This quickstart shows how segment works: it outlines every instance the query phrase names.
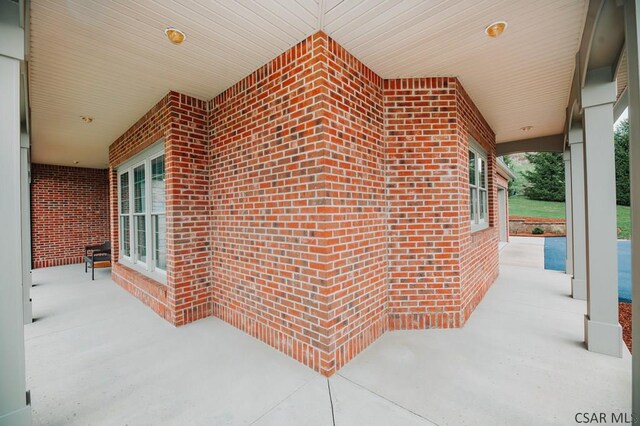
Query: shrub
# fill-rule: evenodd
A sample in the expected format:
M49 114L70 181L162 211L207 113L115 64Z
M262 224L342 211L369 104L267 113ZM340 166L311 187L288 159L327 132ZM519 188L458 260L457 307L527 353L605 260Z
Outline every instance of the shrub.
M544 234L544 230L543 229L539 227L535 227L532 231L532 234L537 235Z
M617 204L628 206L630 205L630 186L629 163L629 125L628 120L624 120L616 128L614 137L615 143L616 182L616 192Z

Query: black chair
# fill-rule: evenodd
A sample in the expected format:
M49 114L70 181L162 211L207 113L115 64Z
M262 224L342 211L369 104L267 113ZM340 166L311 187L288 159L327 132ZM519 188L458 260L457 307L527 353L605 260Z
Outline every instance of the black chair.
M95 264L98 263L109 262L109 266L111 263L111 246L110 241L108 241L100 245L85 246L85 251L84 257L85 267L85 273L88 272L88 266L91 266L92 272L92 280L96 279L95 278Z

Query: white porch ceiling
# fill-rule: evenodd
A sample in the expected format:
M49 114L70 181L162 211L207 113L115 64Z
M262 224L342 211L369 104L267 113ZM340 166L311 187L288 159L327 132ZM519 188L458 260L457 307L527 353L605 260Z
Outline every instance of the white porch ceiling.
M501 142L560 133L563 127L574 62L586 16L587 0L431 0L427 1L373 0L151 0L136 2L125 0L32 0L29 66L33 162L90 167L106 167L108 146L171 89L208 100L320 28L383 77L458 76ZM508 20L508 28L501 38L491 39L484 35L484 27L497 20ZM171 45L164 36L164 29L171 26L184 30L188 39L180 46ZM85 125L80 116L93 116L93 123ZM525 134L520 127L534 126Z

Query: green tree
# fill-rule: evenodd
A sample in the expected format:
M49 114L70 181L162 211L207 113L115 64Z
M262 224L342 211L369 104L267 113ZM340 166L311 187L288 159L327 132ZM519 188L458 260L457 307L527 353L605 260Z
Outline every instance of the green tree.
M629 163L629 125L628 120L624 120L616 127L614 136L615 146L616 183L616 196L617 204L628 206L630 205L630 186Z
M524 191L526 196L530 199L548 201L565 201L564 162L562 154L558 153L530 153L526 154L526 158L533 166L533 170L524 172L525 177L528 181L528 185Z

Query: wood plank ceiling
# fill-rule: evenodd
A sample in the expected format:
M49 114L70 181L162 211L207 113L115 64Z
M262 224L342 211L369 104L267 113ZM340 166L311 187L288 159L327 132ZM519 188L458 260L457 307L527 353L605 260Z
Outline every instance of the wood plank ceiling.
M107 167L107 147L168 91L175 90L208 100L312 33L322 29L382 77L458 76L496 133L499 142L561 133L574 65L586 14L587 0L259 0L153 0L134 2L127 0L32 0L29 69L33 162L90 167ZM508 28L500 38L492 39L484 35L484 27L497 20L508 21ZM188 35L181 46L170 45L163 34L166 27L177 27ZM88 115L95 120L87 125L79 117ZM528 133L519 130L526 126L534 126Z

